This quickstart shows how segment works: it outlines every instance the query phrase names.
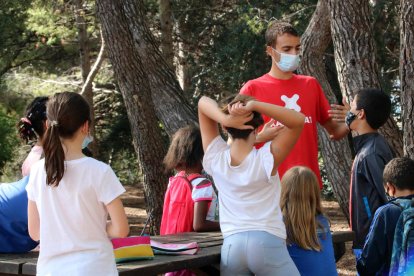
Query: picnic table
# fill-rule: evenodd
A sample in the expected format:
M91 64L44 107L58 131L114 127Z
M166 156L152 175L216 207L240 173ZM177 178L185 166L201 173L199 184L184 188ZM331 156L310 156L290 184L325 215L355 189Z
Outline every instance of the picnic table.
M193 241L198 243L200 247L199 253L192 255L156 255L152 260L141 260L118 264L117 267L120 275L124 276L131 275L155 275L175 270L197 268L207 272L208 275L219 275L220 252L223 239L221 232L206 232L202 233L192 232L179 234L160 236L152 236L151 239L163 243L187 243ZM36 267L38 252L31 252L23 254L0 254L0 276L11 275L36 275ZM354 239L354 233L350 231L332 232L336 262L345 252L345 242Z

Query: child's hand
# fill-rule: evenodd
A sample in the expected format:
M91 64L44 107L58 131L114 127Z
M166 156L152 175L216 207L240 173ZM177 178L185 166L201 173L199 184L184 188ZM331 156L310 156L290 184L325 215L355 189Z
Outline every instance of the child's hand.
M232 116L241 116L252 113L250 112L252 111L248 109L246 105L240 102L237 102L233 104L228 106L229 114Z
M277 136L278 136L280 132L284 127L283 125L274 125L275 121L276 120L272 119L268 122L267 122L259 133L256 138L256 143L258 143L267 142L272 140Z
M254 129L253 126L249 125L245 125L245 123L246 123L253 119L253 113L249 112L250 113L246 113L243 115L230 115L230 114L225 117L225 119L222 124L225 127L230 127L244 130L245 129Z

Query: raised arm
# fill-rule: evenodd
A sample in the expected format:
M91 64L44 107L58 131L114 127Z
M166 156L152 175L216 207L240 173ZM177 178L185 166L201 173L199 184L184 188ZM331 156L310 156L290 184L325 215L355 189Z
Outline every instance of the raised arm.
M217 102L207 97L203 96L199 101L198 106L198 112L200 128L201 133L204 152L213 139L219 135L218 122L224 126L228 127L232 127L242 129L251 129L251 126L243 125L247 122L253 118L251 113L241 116L235 116L224 114L218 106Z
M305 116L299 112L275 105L262 102L255 101L251 101L246 104L247 109L252 111L256 111L280 122L285 126L276 137L274 137L271 143L271 151L274 158L274 164L273 168L272 175L276 174L278 165L284 160L295 144L299 136L304 125Z

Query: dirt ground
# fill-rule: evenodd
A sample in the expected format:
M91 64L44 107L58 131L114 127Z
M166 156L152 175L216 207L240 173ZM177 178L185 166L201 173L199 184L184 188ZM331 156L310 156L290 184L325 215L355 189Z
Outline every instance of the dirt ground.
M147 215L145 209L145 203L143 193L143 189L140 187L125 186L127 192L122 197L122 198L131 227L131 235L139 235L141 232L147 218ZM333 201L323 201L324 210L331 222L331 231L345 231L349 229L346 219L341 211L337 202ZM351 250L352 243L348 242L346 245L346 254L336 263L337 267L338 275L342 276L349 275L356 275L355 263L355 259L352 253L352 248Z

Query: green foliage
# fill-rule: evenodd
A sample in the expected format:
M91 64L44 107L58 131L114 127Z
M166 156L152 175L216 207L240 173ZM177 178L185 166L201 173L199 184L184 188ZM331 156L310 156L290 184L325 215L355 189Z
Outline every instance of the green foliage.
M400 44L399 21L399 1L395 0L388 1L375 1L375 5L373 7L373 28L377 54L377 62L379 66L381 86L386 91L391 92L394 90L400 90L399 85L396 88L396 82L399 78L399 56Z
M136 154L132 142L132 138L128 119L125 107L122 100L122 95L112 87L99 88L96 92L94 97L95 107L95 128L99 150L97 158L102 161L110 164L123 184L133 184L137 182L141 176ZM114 89L109 91L108 88ZM105 72L105 67L103 71Z
M265 47L264 34L269 22L275 19L290 21L300 32L304 31L315 7L316 1L270 1L227 1L220 4L212 2L195 2L190 0L174 2L174 12L178 22L179 30L177 34L177 40L185 43L190 51L185 53L191 66L189 70L192 75L190 94L196 99L201 95L208 95L219 98L236 93L247 80L259 77L270 69L270 61L265 53Z
M324 164L324 162L320 154L319 155L319 164L322 182L323 186L322 189L321 194L324 200L334 200L334 195L333 191L332 184L329 180L327 174L326 168Z
M7 113L5 108L0 104L0 172L7 161L13 158L13 154L17 143L17 138L15 130L15 118Z

